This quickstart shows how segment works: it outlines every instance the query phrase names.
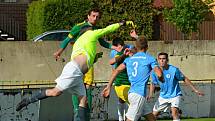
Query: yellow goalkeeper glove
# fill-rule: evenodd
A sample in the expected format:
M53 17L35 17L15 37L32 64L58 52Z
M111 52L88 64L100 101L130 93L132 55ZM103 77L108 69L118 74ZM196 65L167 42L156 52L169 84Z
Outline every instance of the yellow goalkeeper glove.
M126 21L126 25L130 25L134 28L136 28L136 26L133 21Z

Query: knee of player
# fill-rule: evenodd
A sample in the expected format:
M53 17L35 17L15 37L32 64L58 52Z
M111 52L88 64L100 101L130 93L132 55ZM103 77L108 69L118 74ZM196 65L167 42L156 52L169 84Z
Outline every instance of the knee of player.
M177 117L178 119L178 111L177 110L173 110L172 113L172 117Z
M79 106L83 107L87 107L88 103L87 98L86 96L79 96L78 100L79 98Z
M52 97L59 96L61 93L62 95L62 92L58 90L53 89L49 89L48 91L47 89L47 96L54 96Z
M156 119L159 114L159 112L155 111L154 110L152 114L155 116Z

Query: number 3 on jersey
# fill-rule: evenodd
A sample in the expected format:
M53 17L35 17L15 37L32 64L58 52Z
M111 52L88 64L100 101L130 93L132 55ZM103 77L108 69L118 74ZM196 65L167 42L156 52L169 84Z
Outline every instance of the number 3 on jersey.
M135 77L136 77L137 73L138 62L133 62L133 64L132 64L134 67L134 71L132 72L132 76Z

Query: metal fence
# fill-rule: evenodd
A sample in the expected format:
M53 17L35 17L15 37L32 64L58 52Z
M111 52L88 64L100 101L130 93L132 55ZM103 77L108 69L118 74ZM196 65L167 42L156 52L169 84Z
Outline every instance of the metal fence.
M183 37L183 33L178 30L175 25L172 24L167 22L163 22L159 25L161 26L160 29L160 40L170 41L175 40L181 40L185 39ZM198 33L194 33L192 34L192 38L190 39L195 40L215 40L215 28L214 30L215 26L215 21L204 21L203 23L202 21L202 25L201 23L199 27L199 31Z
M13 37L15 37L15 40L26 40L26 13L28 5L26 4L7 3L1 3L0 6L0 29L7 34Z

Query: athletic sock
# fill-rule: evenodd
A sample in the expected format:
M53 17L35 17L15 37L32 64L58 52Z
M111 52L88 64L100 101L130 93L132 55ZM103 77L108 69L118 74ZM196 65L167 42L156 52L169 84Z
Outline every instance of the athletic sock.
M125 109L126 105L127 104L123 103L118 102L118 111L119 121L124 121L125 119Z
M46 96L46 90L44 89L40 91L36 94L31 97L22 99L20 103L17 104L16 111L18 111L22 109L24 107L30 104L31 103L33 103L39 100L41 100L46 98L49 96Z
M88 112L89 114L89 109L88 108L79 106L79 114L78 112L80 120L81 121L89 121L90 119L89 120L89 116Z
M86 117L87 121L90 121L91 115L90 114L90 110L87 106L86 110L86 114L87 116Z
M81 121L78 113L79 113L78 110L74 112L74 116L73 120L76 121Z
M46 96L46 89L43 89L36 94L29 98L30 103L33 103L39 100L41 100L46 98L49 96Z
M72 100L74 115L74 121L80 121L79 114L77 113L79 113L78 109L79 111L79 105L78 96L74 95L72 95Z
M92 88L88 88L90 89L86 89L87 94L87 98L89 110L91 113L92 107Z

